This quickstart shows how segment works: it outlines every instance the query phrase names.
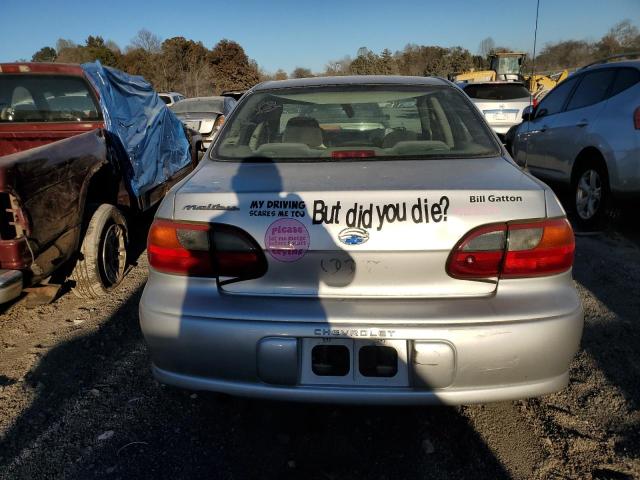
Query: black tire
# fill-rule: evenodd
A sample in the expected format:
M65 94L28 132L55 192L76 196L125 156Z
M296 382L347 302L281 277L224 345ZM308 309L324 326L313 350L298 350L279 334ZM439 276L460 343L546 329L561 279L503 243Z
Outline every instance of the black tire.
M610 194L607 171L600 161L587 161L579 165L575 173L574 180L572 186L572 203L575 213L576 225L583 230L596 230L600 229L605 225L607 212L610 201Z
M74 294L81 298L97 298L107 294L117 287L124 277L127 264L127 247L128 235L127 224L124 216L119 209L112 205L102 203L92 214L81 246L77 262L70 278L76 283L73 289Z

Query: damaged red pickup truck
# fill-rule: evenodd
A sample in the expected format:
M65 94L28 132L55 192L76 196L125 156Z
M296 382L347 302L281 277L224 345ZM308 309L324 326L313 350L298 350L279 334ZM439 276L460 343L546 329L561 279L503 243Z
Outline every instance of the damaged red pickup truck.
M126 180L128 165L123 160L122 147L115 136L106 131L98 93L80 65L22 63L18 64L0 64L0 304L18 297L24 287L35 284L51 276L54 272L68 270L75 285L74 290L79 296L91 298L106 294L120 283L126 269L128 232L126 219L148 209L160 201L168 189L193 170L197 162L197 153L192 148L190 163L159 184L141 194L135 194Z

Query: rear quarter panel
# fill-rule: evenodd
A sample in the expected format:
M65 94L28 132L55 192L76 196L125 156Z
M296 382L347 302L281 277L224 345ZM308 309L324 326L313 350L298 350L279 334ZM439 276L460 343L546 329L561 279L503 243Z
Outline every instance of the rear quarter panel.
M104 135L101 130L95 130L41 147L0 158L1 183L0 190L7 191L16 197L20 207L25 214L28 222L26 233L37 255L55 243L55 249L50 260L41 266L45 273L53 264L57 264L70 257L75 249L79 238L84 206L84 198L91 174L108 162Z
M635 109L640 107L640 83L609 99L599 118L597 129L592 132L591 144L600 150L604 157L607 164L611 189L617 194L640 194L640 131L634 128L633 117Z

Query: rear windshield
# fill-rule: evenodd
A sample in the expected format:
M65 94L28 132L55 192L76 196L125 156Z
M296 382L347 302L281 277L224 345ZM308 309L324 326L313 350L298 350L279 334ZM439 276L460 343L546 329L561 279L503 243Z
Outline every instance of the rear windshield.
M232 109L236 102L237 101L229 97L204 97L202 98L188 99L182 100L170 106L171 110L175 113L227 113Z
M501 101L519 99L528 99L530 93L523 85L517 84L481 84L475 85L471 84L464 87L465 93L471 98L482 100L497 100Z
M242 102L223 130L212 155L221 160L266 159L273 161L302 160L334 160L368 158L372 159L466 157L497 155L500 151L483 120L460 91L450 87L411 87L358 85L283 89L254 92Z
M94 98L86 81L82 78L74 76L54 75L18 75L2 74L0 78L0 122L4 123L13 122L80 122L101 120L101 115Z

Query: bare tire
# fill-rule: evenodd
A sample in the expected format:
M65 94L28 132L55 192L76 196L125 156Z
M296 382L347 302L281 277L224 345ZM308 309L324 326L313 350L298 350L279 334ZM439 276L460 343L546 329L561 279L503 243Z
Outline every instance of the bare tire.
M127 240L128 234L126 221L119 209L112 205L102 204L95 210L90 219L80 250L76 265L70 277L76 282L73 291L76 296L83 298L97 298L107 294L119 285L124 276L127 263Z
M576 219L579 226L586 229L596 229L602 227L604 223L609 200L609 193L608 178L606 170L597 162L588 162L579 167L573 184L574 206L576 215Z

